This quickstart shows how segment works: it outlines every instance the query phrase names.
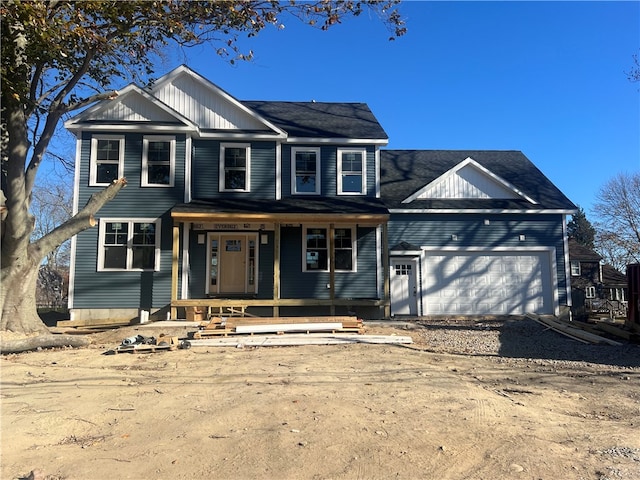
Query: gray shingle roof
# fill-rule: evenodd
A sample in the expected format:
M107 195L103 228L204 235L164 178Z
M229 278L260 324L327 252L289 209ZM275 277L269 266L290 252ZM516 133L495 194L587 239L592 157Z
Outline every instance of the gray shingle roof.
M286 132L292 137L327 138L355 138L375 140L388 140L387 135L367 105L362 103L290 102L268 101L241 101L245 106L251 109Z
M381 196L389 209L535 209L552 209L573 210L577 207L520 151L462 150L381 150ZM524 199L422 199L405 204L400 203L405 199L469 157L473 159L485 168L539 203L535 205Z

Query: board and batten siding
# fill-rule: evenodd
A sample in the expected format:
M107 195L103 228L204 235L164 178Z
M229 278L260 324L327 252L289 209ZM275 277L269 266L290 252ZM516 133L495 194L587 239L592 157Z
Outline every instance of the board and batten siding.
M99 226L78 233L76 241L74 296L73 308L149 308L162 307L170 303L171 285L172 234L171 208L184 200L185 135L176 135L176 154L174 187L141 187L142 147L143 134L125 133L124 176L127 180L127 184L112 201L106 204L97 214L97 218L118 218L132 220L139 218L161 218L160 241L161 245L160 260L160 270L156 272L124 271L112 272L97 272ZM89 179L91 139L93 134L85 131L82 136L78 198L79 209L85 205L91 195L102 190L103 186L89 187Z
M567 296L565 269L565 257L562 224L562 215L557 214L392 214L388 226L389 246L393 247L402 241L418 247L453 247L457 248L472 247L492 248L503 247L525 248L530 247L554 247L556 254L555 260L557 269L556 274L560 304L566 304ZM524 235L524 240L520 240L520 235Z
M199 139L192 142L192 196L196 199L210 199L224 197L233 197L267 199L275 199L275 181L276 177L275 170L275 142L253 142L206 140ZM242 144L249 143L251 148L250 165L250 192L219 192L220 143L231 144L235 143Z

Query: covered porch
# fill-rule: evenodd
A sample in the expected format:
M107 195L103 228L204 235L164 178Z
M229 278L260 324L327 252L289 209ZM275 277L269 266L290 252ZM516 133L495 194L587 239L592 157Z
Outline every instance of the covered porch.
M213 202L195 201L172 208L172 249L170 318L181 318L185 309L198 307L213 316L234 312L242 314L248 310L267 311L269 316L292 316L292 311L316 311L331 315L363 309L377 309L385 319L390 316L389 269L387 234L388 213L377 199L342 199L338 198L271 202L226 200ZM344 284L363 272L346 273L336 268L336 255L344 255L336 245L336 234L350 228L356 232L367 231L375 234L376 283L362 295L353 288L345 293ZM321 226L326 235L326 267L321 276L307 271L300 273L309 251L301 254L296 266L292 261L291 238L283 244L283 232L299 231L299 235L309 232L312 226ZM287 294L282 288L287 283L303 282L307 279L323 285L320 294L304 296ZM202 289L194 279L200 269L200 276L207 279L206 287ZM244 247L249 253L237 258L234 268L230 267L233 255L239 255ZM358 259L365 271L364 259ZM206 258L206 269L201 265ZM234 281L239 288L231 287Z

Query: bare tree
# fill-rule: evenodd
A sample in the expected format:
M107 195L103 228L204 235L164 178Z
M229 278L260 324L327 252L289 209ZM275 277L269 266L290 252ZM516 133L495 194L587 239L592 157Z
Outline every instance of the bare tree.
M597 201L593 209L597 219L596 224L596 248L605 261L624 273L628 264L640 262L640 172L633 173L620 173L604 184L597 195Z

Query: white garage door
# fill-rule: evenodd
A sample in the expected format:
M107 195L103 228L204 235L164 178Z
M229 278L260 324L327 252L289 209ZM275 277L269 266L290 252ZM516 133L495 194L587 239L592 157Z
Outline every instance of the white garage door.
M469 253L451 252L426 252L423 265L423 276L422 295L424 314L428 315L445 314L522 314L527 313L554 314L550 261L549 252L473 252Z

